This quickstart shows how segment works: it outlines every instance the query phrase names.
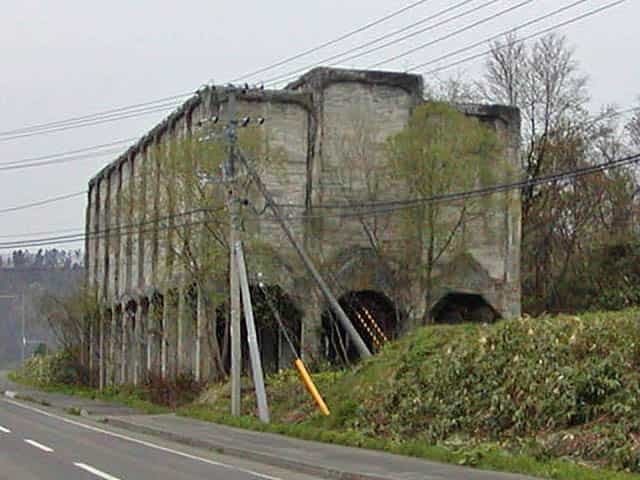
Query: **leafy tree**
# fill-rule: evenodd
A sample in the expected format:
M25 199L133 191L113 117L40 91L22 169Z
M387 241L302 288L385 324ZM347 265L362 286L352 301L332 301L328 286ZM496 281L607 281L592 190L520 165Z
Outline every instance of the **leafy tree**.
M154 228L144 227L132 235L156 236L159 245L157 283L166 290L182 285L187 289L193 287L192 293L199 290L207 300L206 305L208 322L206 337L210 343L212 377L225 376L223 359L228 348L229 327L224 308L218 308L227 301L230 246L228 241L230 216L226 203L229 187L223 176L223 165L229 154L227 140L223 130L216 126L208 131L187 135L176 134L168 141L153 147L123 194L121 207L135 223L152 221ZM278 171L279 162L283 157L282 151L269 147L268 139L260 127L251 125L238 130L238 151L251 160L259 171L269 166L270 171ZM232 187L242 205L238 221L240 230L251 231L252 225L250 208L253 192L251 179L242 173L240 160L235 164L240 174ZM248 250L261 242L252 239L248 244ZM208 134L210 141L203 142L198 138ZM227 333L219 339L215 333L221 330ZM119 241L131 242L131 234ZM146 202L146 208L141 208L142 202Z
M388 140L388 152L395 192L400 197L410 200L417 200L455 192L469 191L481 186L496 183L497 172L506 166L495 163L498 156L498 143L495 133L475 118L471 118L442 103L431 103L417 107L405 128ZM465 199L453 202L420 202L402 211L403 255L407 262L404 267L415 274L421 286L421 291L426 291L426 300L428 307L433 299L435 266L445 253L464 251L468 238L465 226L470 222L487 214L491 208L491 199L486 197L482 199Z

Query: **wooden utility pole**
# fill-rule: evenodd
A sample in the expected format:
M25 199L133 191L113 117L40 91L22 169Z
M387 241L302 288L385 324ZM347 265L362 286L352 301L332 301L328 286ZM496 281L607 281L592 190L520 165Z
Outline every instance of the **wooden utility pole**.
M285 234L303 262L305 266L329 303L341 324L353 341L361 357L366 358L372 356L370 351L324 280L318 271L310 258L293 234L277 204L275 202L271 194L257 172L241 153L238 156L249 173L255 180L258 188L265 200L267 205L272 211Z
M266 395L262 365L260 352L258 344L252 305L244 255L241 241L237 241L234 247L238 275L240 282L245 321L247 333L247 339L249 347L253 379L257 400L259 417L262 422L269 423L269 413Z

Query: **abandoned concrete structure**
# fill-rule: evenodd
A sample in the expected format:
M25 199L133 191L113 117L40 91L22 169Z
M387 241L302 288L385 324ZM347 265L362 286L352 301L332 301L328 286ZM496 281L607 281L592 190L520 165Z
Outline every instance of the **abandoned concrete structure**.
M360 160L376 164L384 154L381 145L388 136L403 129L415 107L424 102L421 77L409 74L316 68L282 90L251 89L237 92L237 116L265 117L264 130L270 146L286 152L279 175L264 174L264 180L280 204L299 206L288 211L293 229L319 263L338 298L367 343L375 350L378 342L365 327L386 340L422 321L429 313L436 321L517 317L520 313L520 199L518 191L501 192L494 210L466 225L468 241L463 252L445 256L437 267L433 291L428 302L422 289L397 270L397 263L377 261L372 244L372 229L378 242L391 241L397 233L394 226L400 213L391 211L366 222L357 215L323 215L322 205L356 201L387 200L398 198L393 190L376 191L374 198L363 179ZM90 364L99 372L100 384L140 382L149 372L171 378L181 373L192 373L198 378L207 378L211 371L211 336L220 331L220 324L211 328L212 312L219 306L210 304L201 288L195 288L177 272L166 272L170 239L153 219L163 215L156 178L164 160L154 157L153 147L175 137L193 135L198 121L215 115L225 119L228 97L223 87L205 87L117 159L90 180L86 218L87 283L96 293L102 311L90 328ZM337 356L336 336L341 335L329 315L325 301L314 289L302 268L286 266L265 281L287 299L287 317L305 355ZM503 158L516 173L519 168L519 111L503 106L459 105L455 106L467 115L479 118L495 130L500 141ZM263 360L276 368L286 365L289 359L277 328L258 325ZM259 217L248 235L258 236L284 258L292 251L274 222ZM138 196L134 214L123 207L125 195ZM143 175L145 180L133 188L132 179ZM403 256L399 244L392 255ZM134 217L140 223L125 228Z

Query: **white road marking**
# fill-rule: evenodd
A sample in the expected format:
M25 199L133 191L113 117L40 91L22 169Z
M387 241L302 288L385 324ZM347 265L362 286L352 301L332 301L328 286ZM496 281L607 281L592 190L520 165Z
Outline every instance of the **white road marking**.
M119 478L111 475L107 473L101 471L95 468L90 466L83 463L74 463L75 466L91 473L106 480L120 480Z
M5 433L11 433L11 430L2 426L0 426L0 432Z
M29 439L25 439L24 441L29 444L43 451L48 453L52 453L54 450L51 448Z
M107 435L158 450L162 451L193 460L237 471L268 480L282 480L281 478L272 476L211 460L201 457L158 445L153 443L138 439L83 423L51 413L32 406L5 399L6 402L21 408L36 412L48 417L82 428Z

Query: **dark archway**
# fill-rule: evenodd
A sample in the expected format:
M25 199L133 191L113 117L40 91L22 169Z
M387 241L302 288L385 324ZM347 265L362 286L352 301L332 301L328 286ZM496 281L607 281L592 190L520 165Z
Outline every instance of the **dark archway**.
M394 303L384 294L371 290L352 291L345 294L339 299L339 303L372 353L377 353L383 345L397 336L400 319L400 314ZM327 307L322 316L322 345L324 356L333 363L350 362L357 360L359 355L352 341L336 318L333 312Z
M129 327L132 331L135 330L138 313L138 305L135 299L129 299L125 305L125 312L129 315L129 319L130 323Z
M486 301L482 295L452 292L441 298L431 310L431 317L435 323L446 324L454 324L466 322L487 323L492 323L500 317L497 311Z
M260 349L263 368L265 373L277 372L280 368L291 367L294 354L291 350L279 325L273 310L277 311L296 352L300 352L302 329L302 312L296 305L291 297L278 285L251 285L250 289L258 342ZM228 308L226 303L217 307L217 336L219 343L222 347L222 357L225 370L230 372L230 336ZM243 370L249 369L249 350L247 340L246 325L243 312L241 323Z

